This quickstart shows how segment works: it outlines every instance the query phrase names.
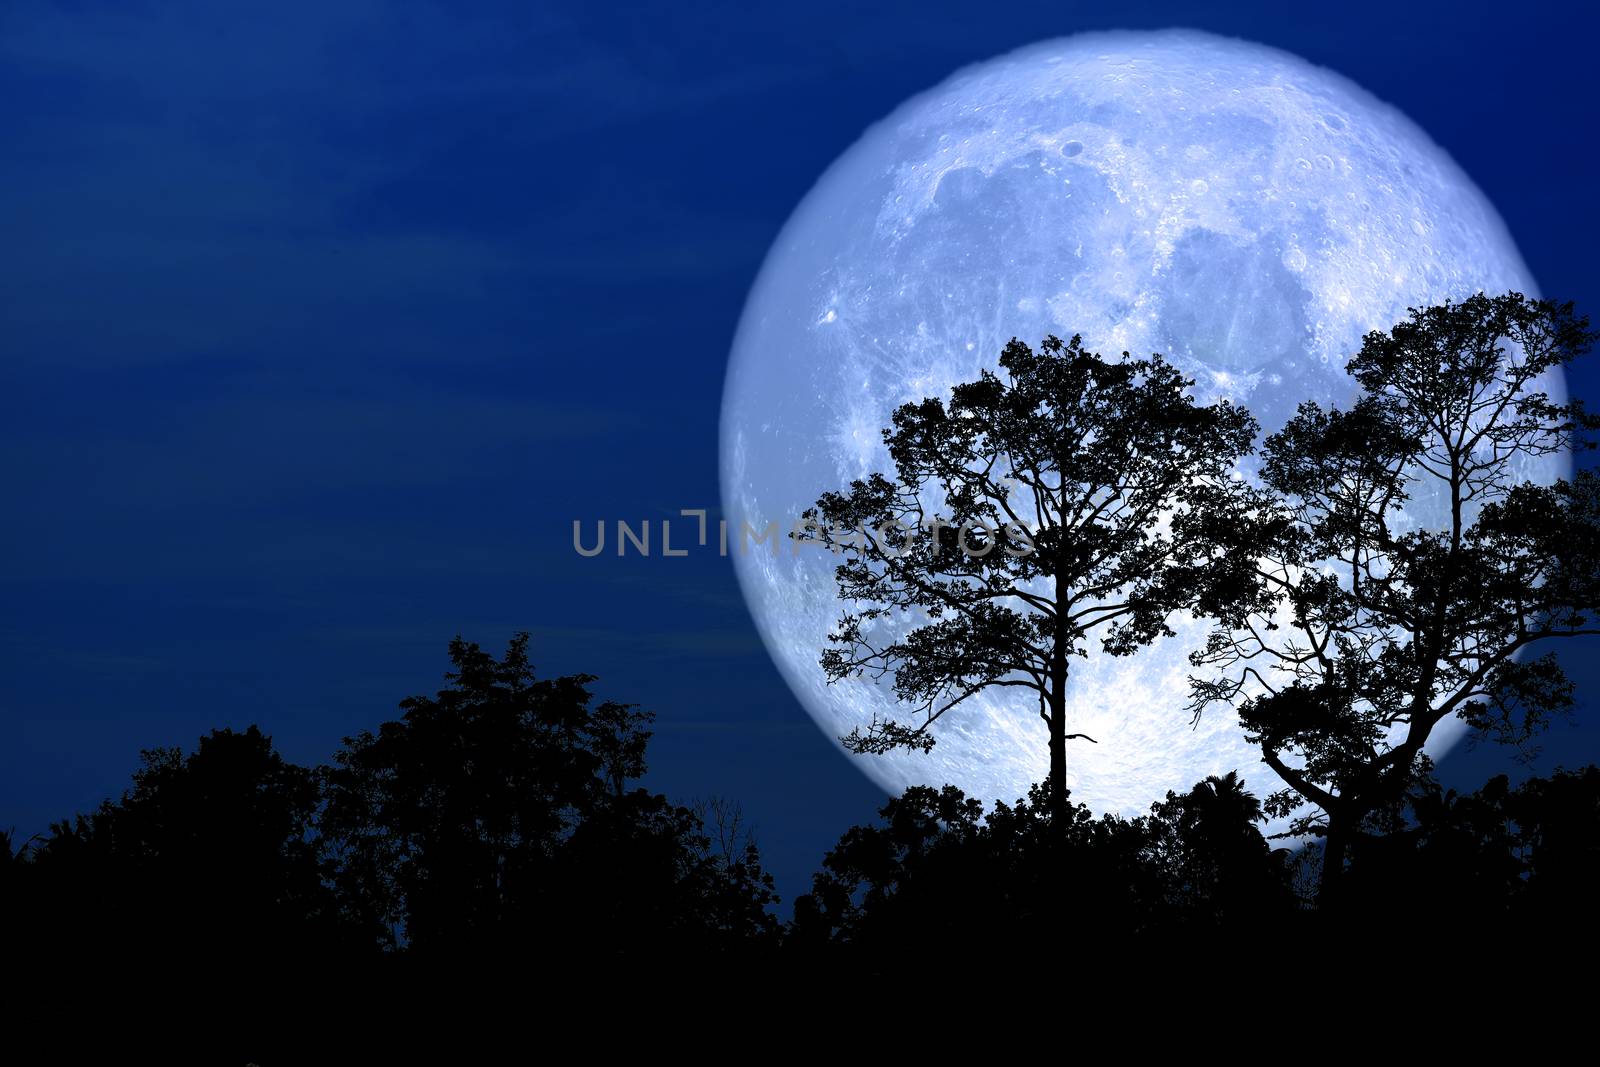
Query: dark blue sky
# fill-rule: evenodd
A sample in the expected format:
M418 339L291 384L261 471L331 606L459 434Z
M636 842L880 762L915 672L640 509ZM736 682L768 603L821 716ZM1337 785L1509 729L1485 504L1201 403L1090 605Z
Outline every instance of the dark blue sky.
M28 834L123 788L143 746L187 745L212 726L261 724L292 759L320 763L347 734L394 716L402 696L436 689L454 633L498 648L513 630L531 629L544 672L594 672L602 697L641 702L659 713L651 783L681 799L716 794L742 802L789 899L842 829L868 817L883 797L806 718L767 661L725 559L579 560L569 545L572 518L655 518L717 501L717 420L728 347L746 291L772 238L813 179L871 122L960 66L1040 39L1089 29L1191 26L1274 44L1339 71L1407 112L1454 156L1500 209L1543 291L1599 313L1593 16L1577 3L1468 4L811 3L764 11L749 3L573 4L317 3L6 3L0 8L0 468L7 482L0 545L0 825ZM1585 721L1547 736L1543 765L1600 759L1600 726ZM1509 763L1501 753L1452 756L1446 775L1468 785ZM1600 355L1571 384L1582 397L1600 392Z

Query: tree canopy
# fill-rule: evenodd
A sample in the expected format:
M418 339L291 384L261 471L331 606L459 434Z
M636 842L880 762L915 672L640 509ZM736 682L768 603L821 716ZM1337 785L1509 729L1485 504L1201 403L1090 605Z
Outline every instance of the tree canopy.
M593 704L590 675L537 678L521 633L499 659L460 637L451 643L448 685L435 696L404 700L402 718L348 739L326 775L327 806L321 826L346 898L374 911L370 917L415 952L502 952L513 946L537 945L545 951L642 953L674 938L739 943L771 934L777 927L766 907L776 899L752 841L731 852L715 849L697 812L630 784L644 773L651 715L615 701Z
M1267 801L1275 814L1299 813L1294 829L1327 837L1326 884L1335 885L1350 837L1373 827L1372 819L1399 819L1407 788L1427 767L1424 746L1440 722L1455 715L1483 735L1523 743L1572 703L1573 688L1552 654L1533 654L1550 639L1600 633L1600 484L1589 471L1547 486L1530 479L1531 462L1566 449L1595 422L1576 403L1556 404L1542 387L1548 376L1589 351L1595 335L1571 306L1508 293L1415 310L1391 330L1370 333L1348 367L1362 393L1346 411L1308 404L1263 446L1262 480L1278 499L1257 512L1257 576L1273 600L1242 627L1224 624L1193 662L1211 672L1195 680L1195 714L1216 700L1234 702L1246 731L1288 786Z

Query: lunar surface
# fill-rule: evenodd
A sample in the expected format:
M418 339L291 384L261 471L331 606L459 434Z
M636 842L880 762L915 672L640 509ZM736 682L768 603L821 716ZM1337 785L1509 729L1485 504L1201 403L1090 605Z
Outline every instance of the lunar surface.
M733 349L722 417L722 490L730 530L788 525L822 493L890 465L879 433L897 404L938 394L994 365L1004 342L1076 334L1105 355L1163 353L1194 380L1197 400L1244 403L1270 433L1305 399L1344 405L1356 394L1343 368L1366 331L1391 327L1408 309L1481 291L1536 290L1494 209L1448 156L1403 115L1339 76L1267 47L1187 32L1077 36L1026 49L962 71L869 129L821 178L782 231L750 295ZM1187 653L1203 641L1206 624L1180 619L1177 634L1127 659L1092 651L1073 668L1067 729L1099 740L1068 747L1072 797L1099 812L1141 813L1167 792L1236 768L1259 796L1281 787L1222 707L1189 725ZM773 658L818 726L834 739L877 716L916 721L883 680L826 681L818 657L840 612L829 552L753 545L741 553L736 532L730 546L746 598ZM1018 798L1047 771L1046 733L1033 701L1004 688L965 703L935 724L933 751L850 758L886 790L950 782L985 800ZM1529 461L1525 475L1546 482L1569 471L1568 458ZM1444 512L1422 497L1404 520L1433 526ZM1460 736L1453 721L1428 746L1436 759Z

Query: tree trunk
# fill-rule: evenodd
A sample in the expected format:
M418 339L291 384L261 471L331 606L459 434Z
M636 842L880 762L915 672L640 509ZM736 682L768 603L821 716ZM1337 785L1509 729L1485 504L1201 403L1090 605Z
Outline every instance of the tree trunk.
M1059 677L1053 681L1050 695L1049 750L1050 757L1048 803L1053 830L1058 836L1064 833L1068 814L1067 791L1065 783L1066 765L1065 692L1065 666L1060 669Z
M1324 839L1322 866L1319 882L1317 900L1318 911L1332 913L1339 911L1347 847L1347 838L1342 821L1330 816L1327 833Z

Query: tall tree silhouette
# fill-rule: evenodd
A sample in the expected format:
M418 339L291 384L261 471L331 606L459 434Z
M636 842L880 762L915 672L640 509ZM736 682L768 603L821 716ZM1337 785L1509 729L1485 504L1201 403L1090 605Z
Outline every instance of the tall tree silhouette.
M1551 639L1600 632L1595 616L1600 583L1600 486L1588 472L1546 488L1526 481L1527 459L1557 452L1594 421L1575 405L1558 405L1539 389L1541 376L1585 354L1596 337L1572 307L1510 293L1417 310L1390 331L1370 333L1348 367L1363 393L1348 411L1308 404L1264 445L1263 481L1281 496L1281 507L1260 514L1260 542L1270 542L1256 574L1279 602L1244 629L1223 626L1194 661L1209 673L1195 681L1194 714L1215 700L1234 702L1246 732L1288 787L1269 798L1268 808L1279 815L1298 811L1294 829L1324 836L1323 902L1334 904L1351 837L1395 818L1408 787L1427 766L1423 747L1439 723L1454 715L1497 741L1523 743L1572 702L1572 686L1552 655L1523 655ZM1431 528L1405 528L1425 508L1436 507L1444 519Z
M986 689L1013 688L1033 698L1048 728L1050 809L1066 819L1066 743L1085 736L1068 730L1066 696L1071 662L1089 653L1091 636L1105 654L1125 655L1165 633L1174 610L1192 608L1226 616L1238 611L1239 563L1223 551L1220 527L1244 509L1249 490L1231 477L1235 462L1251 448L1256 423L1245 410L1227 404L1197 405L1186 392L1192 384L1160 357L1108 361L1072 340L1047 337L1037 351L1014 339L999 356L1000 371L954 387L949 401L933 398L901 406L884 434L895 476L876 474L820 498L798 538L829 542L845 556L836 571L840 598L849 604L820 659L830 682L861 675L892 676L895 693L919 716L913 723L880 719L842 739L856 753L880 753L899 747L928 750L935 742L932 726L951 709ZM852 539L835 536L840 529L868 532Z

